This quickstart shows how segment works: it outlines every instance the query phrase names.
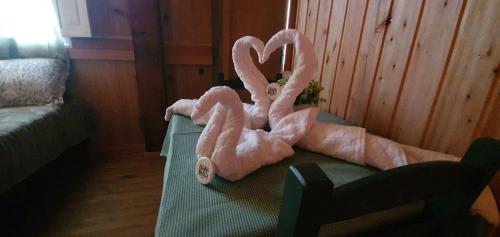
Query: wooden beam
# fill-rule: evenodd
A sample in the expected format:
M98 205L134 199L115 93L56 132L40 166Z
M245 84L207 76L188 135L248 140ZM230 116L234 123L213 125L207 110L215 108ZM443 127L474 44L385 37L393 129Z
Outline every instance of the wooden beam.
M212 0L212 52L213 84L216 85L220 73L223 73L223 63L222 59L223 53L223 38L222 34L223 30L223 18L222 14L223 8L223 0Z
M158 0L128 0L129 6L130 18L135 58L136 78L138 86L139 96L139 103L141 107L142 117L142 129L144 134L147 151L156 151L160 149L164 135L166 131L166 124L163 118L166 102L164 71L163 51L159 9L159 4Z
M296 22L297 18L298 4L297 5L298 0L291 0L289 1L290 7L290 14L288 20L289 23L288 28L291 29L296 29ZM284 69L290 71L292 70L293 52L293 47L289 46L286 51L286 55L284 65Z

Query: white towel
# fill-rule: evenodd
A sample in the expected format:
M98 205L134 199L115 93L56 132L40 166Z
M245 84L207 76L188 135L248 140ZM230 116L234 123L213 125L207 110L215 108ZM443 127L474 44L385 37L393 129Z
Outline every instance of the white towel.
M269 133L261 129L253 130L244 128L242 104L236 92L228 87L213 87L200 98L195 107L192 117L195 119L205 115L214 108L213 112L198 141L196 152L198 158L206 157L210 158L215 165L216 173L220 176L231 181L236 181L263 166L276 163L294 154L292 145L305 134L312 124L318 112L317 109L306 110L291 114L285 117L282 122L277 125L275 130ZM289 131L294 131L294 135L290 135Z
M245 36L236 41L232 49L232 56L235 70L240 79L243 83L245 88L251 93L251 100L255 103L252 105L246 104L244 105L245 115L250 119L250 126L246 126L252 129L263 128L267 125L269 108L271 101L266 93L266 89L269 84L265 77L254 64L249 51L253 48L257 53L260 61L261 59L264 48L263 42L257 38L249 36Z
M262 63L266 61L274 51L282 47L287 44L293 43L297 63L288 81L281 90L281 92L277 99L272 102L269 112L269 122L271 129L284 117L294 111L293 104L296 98L307 86L313 74L316 67L316 57L312 43L302 34L296 30L292 29L288 29L277 32L268 42L265 47L261 62Z

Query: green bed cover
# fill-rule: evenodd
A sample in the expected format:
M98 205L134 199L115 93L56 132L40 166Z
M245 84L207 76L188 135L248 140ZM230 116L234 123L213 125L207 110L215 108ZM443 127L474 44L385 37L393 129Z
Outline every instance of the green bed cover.
M195 149L196 144L203 127L194 125L190 119L174 114L169 124L169 128L163 146L162 155L167 157L164 179L163 193L155 233L157 237L178 236L271 236L276 228L285 180L290 165L301 163L317 163L334 182L336 187L377 172L377 170L352 164L333 158L310 152L297 148L295 155L277 164L262 168L237 182L230 182L218 177L208 186L203 186L196 181L194 170L196 160ZM318 120L325 122L332 122L346 124L348 123L326 113L320 113Z
M94 125L93 114L90 109L80 101L75 99L68 99L64 104L58 105L30 106L6 108L0 108L0 194L29 176L44 165L58 157L63 151L70 147L78 144L87 138Z

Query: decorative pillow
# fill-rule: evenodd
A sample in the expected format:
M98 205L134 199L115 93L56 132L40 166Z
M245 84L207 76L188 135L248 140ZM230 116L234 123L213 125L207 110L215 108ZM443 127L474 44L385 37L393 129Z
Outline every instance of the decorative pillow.
M65 88L65 82L69 74L69 67L64 61L56 59L49 59L35 58L33 59L20 59L0 60L0 107L6 107L32 105L43 105L53 103L63 103L63 96Z

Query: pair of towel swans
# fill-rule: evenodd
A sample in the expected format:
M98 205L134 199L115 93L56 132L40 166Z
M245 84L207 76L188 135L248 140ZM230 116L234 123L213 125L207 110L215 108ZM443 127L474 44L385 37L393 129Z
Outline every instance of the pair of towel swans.
M327 123L322 123L315 120L319 111L316 107L294 112L294 100L307 86L316 67L316 57L312 43L298 31L288 28L277 33L265 44L258 38L247 36L236 41L233 47L232 54L236 72L251 95L253 105L242 103L235 91L227 87L214 87L201 96L199 100L179 100L166 110L166 121L175 112L191 117L196 124L206 125L199 139L196 150L198 159L203 161L207 167L220 176L231 181L236 181L263 166L275 163L294 154L293 145L315 152L363 165L367 164L382 169L387 169L418 162L436 160L448 160L459 161L458 157L400 144L390 140L366 133L364 128ZM290 78L274 101L267 95L268 81L254 64L250 54L252 48L257 52L260 64L264 63L274 51L291 42L294 46L297 63ZM205 184L211 181L213 175L199 181ZM271 132L262 130L269 122Z

